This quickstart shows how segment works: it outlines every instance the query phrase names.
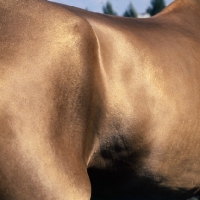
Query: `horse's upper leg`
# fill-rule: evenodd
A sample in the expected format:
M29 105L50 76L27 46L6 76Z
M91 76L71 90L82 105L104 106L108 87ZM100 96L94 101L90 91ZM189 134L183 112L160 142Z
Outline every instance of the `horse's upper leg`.
M15 123L8 117L1 120L0 149L0 195L1 199L12 200L53 200L53 199L60 200L74 199L81 200L89 200L90 196L90 184L84 164L80 159L76 157L75 152L66 152L68 159L64 159L59 152L62 149L56 149L52 142L48 139L39 135L35 132L25 134L21 133L21 135L16 133L13 128L9 123ZM70 164L65 161L69 160Z

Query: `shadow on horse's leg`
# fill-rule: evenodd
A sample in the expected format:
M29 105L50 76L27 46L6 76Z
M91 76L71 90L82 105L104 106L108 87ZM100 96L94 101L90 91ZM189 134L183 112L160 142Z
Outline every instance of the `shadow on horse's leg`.
M200 200L200 196L198 195L193 197L189 199L186 200Z
M108 198L103 198L99 197L101 198L91 198L91 200L122 200L120 197L119 199L117 198L118 199L114 198L115 199L111 198L106 199ZM198 195L197 195L193 197L186 200L200 200L200 196ZM142 198L136 198L138 197L134 198L134 200L145 200ZM133 200L133 198L124 198L123 200Z

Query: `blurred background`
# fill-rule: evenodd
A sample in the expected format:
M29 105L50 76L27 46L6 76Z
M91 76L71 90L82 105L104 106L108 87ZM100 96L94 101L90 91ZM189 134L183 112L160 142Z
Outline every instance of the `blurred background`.
M140 18L152 16L158 13L159 12L166 6L173 2L173 0L52 0L50 1L58 2L64 4L81 8L86 9L90 11L102 13L107 14L122 16L129 17L138 17Z

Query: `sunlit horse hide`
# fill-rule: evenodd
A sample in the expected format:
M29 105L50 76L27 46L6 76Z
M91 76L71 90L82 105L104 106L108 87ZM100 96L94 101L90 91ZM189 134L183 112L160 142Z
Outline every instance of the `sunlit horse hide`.
M108 16L41 0L0 0L0 200L89 200L92 194L92 199L123 199L184 200L198 195L200 188L200 0L177 0L159 14L149 19L136 19Z

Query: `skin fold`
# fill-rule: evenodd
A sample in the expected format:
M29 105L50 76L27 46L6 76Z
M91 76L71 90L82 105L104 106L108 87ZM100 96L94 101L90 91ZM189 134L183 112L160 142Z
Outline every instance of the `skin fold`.
M146 19L134 19L103 15L60 4L39 0L0 0L0 200L75 200L119 199L166 200L185 200L199 194L200 188L200 53L200 0L176 0L159 14L154 17Z

